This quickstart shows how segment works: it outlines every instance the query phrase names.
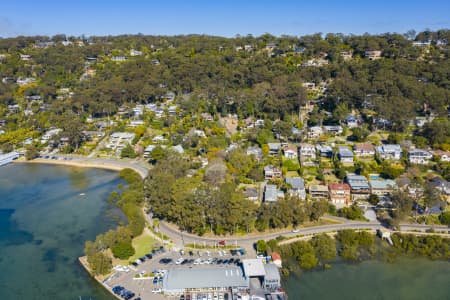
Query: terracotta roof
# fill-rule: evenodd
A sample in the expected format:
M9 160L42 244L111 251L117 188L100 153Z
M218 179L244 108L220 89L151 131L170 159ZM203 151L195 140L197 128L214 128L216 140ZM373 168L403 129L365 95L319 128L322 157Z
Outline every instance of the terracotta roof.
M334 183L330 183L329 185L329 189L332 190L350 190L350 186L348 184Z
M365 143L361 143L363 144L358 144L354 146L355 150L372 151L374 151L374 146L371 144Z
M271 255L272 261L279 260L281 260L281 257L279 253L275 252L274 251Z

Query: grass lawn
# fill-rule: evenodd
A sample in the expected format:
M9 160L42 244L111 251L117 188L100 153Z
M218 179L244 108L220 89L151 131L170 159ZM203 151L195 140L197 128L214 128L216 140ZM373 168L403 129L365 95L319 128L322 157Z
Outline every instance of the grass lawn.
M158 245L159 242L151 236L145 231L144 230L143 234L133 239L132 244L135 250L135 254L127 260L129 261L133 261L140 257L144 256L145 254L150 253L154 246Z

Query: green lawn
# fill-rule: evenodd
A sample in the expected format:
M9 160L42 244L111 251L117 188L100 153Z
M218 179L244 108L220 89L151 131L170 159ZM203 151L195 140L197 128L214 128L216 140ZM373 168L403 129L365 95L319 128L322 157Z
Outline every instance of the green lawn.
M142 235L133 239L132 244L135 250L135 254L127 260L132 261L133 261L143 256L148 253L150 253L154 246L158 245L158 241L148 234L148 233L144 232Z

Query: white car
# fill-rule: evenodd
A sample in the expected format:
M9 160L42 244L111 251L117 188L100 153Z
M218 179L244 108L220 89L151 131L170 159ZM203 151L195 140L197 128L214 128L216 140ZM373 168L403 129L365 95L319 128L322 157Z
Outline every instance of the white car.
M292 233L298 233L301 231L298 229L294 229L293 228Z
M176 265L180 265L182 262L183 264L184 258L180 258L176 260L178 261L175 262Z
M152 288L152 293L157 294L158 293L162 293L162 289L160 288L154 288L153 290Z

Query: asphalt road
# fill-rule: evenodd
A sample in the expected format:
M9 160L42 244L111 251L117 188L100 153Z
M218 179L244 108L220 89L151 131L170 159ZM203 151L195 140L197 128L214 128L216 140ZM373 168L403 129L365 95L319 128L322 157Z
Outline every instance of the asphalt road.
M279 236L290 238L300 235L307 235L349 229L369 229L373 230L380 229L389 230L378 222L349 222L341 224L335 224L311 227L303 228L299 228L298 232L294 232L286 230L274 233L237 237L220 237L212 238L199 236L185 232L180 231L175 227L164 222L160 222L159 230L174 241L174 247L181 248L186 244L191 244L195 243L200 245L204 244L209 245L214 245L216 242L224 240L228 244L236 244L249 250L258 240L266 240L274 239ZM450 228L446 226L437 226L413 224L400 224L400 231L425 231L432 228L437 231L449 231Z

